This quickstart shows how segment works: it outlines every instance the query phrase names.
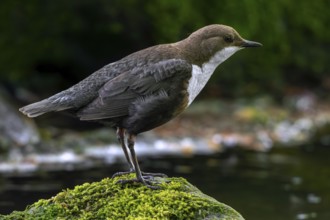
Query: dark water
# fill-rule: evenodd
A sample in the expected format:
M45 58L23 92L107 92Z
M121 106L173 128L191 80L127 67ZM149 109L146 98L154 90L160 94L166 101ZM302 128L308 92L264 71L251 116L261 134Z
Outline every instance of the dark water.
M195 185L205 193L231 206L241 213L248 220L317 219L330 220L330 149L322 148L279 148L268 153L242 152L230 152L223 154L207 156L198 156L186 158L143 158L141 169L148 171L154 171L166 173L170 176L182 176ZM86 182L98 181L105 177L111 176L114 172L125 169L122 165L114 165L110 167L80 171L41 173L38 177L0 178L0 213L5 214L17 210L23 210L27 205L31 204L41 198L49 198L65 188L71 188L76 185Z

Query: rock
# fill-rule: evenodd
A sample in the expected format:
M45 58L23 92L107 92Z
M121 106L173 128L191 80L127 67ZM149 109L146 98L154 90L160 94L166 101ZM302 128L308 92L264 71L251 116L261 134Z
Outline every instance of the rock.
M160 190L152 190L138 183L121 185L117 183L118 177L113 179L107 178L99 182L87 183L77 186L73 189L68 189L49 199L42 199L27 207L25 211L15 211L8 215L0 215L0 219L6 220L13 219L81 219L141 219L145 220L158 219L194 219L209 220L213 219L230 220L242 220L243 218L239 213L230 207L206 195L182 178L154 178L159 182ZM135 175L128 175L120 177L122 179L131 178Z

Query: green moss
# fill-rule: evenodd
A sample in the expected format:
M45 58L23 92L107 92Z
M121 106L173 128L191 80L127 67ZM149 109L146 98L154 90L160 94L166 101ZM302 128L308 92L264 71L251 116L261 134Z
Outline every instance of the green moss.
M156 178L162 188L159 190L152 190L138 183L125 185L117 184L118 178L111 179L107 178L99 182L87 183L77 186L73 189L68 189L47 200L43 199L27 207L25 211L16 211L6 216L0 216L1 219L26 219L110 219L146 220L157 219L219 219L234 220L243 219L240 214L231 208L202 193L195 187L190 184L183 178ZM129 178L133 176L128 175L120 178Z

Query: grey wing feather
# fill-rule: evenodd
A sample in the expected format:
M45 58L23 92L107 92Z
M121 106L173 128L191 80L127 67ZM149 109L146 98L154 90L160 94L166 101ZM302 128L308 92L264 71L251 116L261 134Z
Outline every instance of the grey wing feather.
M76 114L82 120L96 120L108 118L122 117L128 115L129 107L134 100L162 91L166 91L171 85L165 81L178 73L187 72L191 73L191 65L184 61L179 59L174 59L163 61L148 66L144 68L136 68L131 71L123 73L107 82L99 91L99 97L82 109Z

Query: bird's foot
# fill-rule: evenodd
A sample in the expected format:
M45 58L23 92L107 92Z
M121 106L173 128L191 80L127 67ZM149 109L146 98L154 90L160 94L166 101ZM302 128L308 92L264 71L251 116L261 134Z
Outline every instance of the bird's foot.
M142 176L146 179L150 178L151 177L163 177L161 178L169 177L165 174L161 173L153 173L141 172ZM120 176L126 175L128 174L135 173L135 171L134 170L130 170L130 171L119 172L115 173L112 177L113 178Z
M118 173L113 174L111 178L113 178L125 175L133 173L135 173L135 171L133 170L129 170L131 171L116 172Z
M157 177L167 178L168 176L166 174L160 173L154 173L142 172L142 175L144 178Z
M141 178L128 179L118 180L117 183L122 184L139 183L141 183L147 187L151 189L156 190L161 189L161 187L153 184L159 184L159 182L155 181L153 176L144 176L144 177L140 179Z

